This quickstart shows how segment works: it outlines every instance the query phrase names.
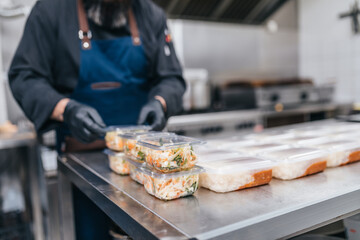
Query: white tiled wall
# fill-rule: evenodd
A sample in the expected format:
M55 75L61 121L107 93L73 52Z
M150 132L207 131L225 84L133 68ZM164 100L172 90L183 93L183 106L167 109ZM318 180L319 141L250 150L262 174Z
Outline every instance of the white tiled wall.
M343 102L351 102L355 101L360 102L360 34L356 35L352 32L351 18L339 19L339 14L350 10L350 5L354 3L354 0L298 0L299 12L299 47L300 61L299 71L301 76L306 77L311 77L319 84L330 82L336 82L336 100Z

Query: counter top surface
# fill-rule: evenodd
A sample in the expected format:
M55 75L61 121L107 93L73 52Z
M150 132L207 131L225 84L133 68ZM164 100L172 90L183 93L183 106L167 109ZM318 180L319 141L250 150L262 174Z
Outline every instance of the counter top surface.
M360 211L360 163L355 163L343 167L328 169L324 172L296 180L288 181L273 180L269 185L223 194L219 194L202 188L193 196L167 202L159 200L148 194L142 186L134 182L127 176L120 176L111 172L106 155L100 152L71 154L64 158L59 159L60 171L66 176L70 176L75 184L79 186L86 186L88 196L93 197L100 193L106 200L102 202L100 207L106 210L106 206L115 204L120 209L150 232L157 238L166 238L170 237L206 239L222 237L220 239L236 239L239 235L244 239L274 239L292 236L310 229L327 224L354 214Z

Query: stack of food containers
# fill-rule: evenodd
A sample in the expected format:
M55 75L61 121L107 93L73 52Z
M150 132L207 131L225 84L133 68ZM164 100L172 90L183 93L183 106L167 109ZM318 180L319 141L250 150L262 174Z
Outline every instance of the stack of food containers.
M161 134L145 135L135 138L125 134L121 136L126 139L125 148L125 153L129 162L132 165L130 169L134 169L134 175L132 178L143 184L147 192L162 200L170 200L190 195L197 191L199 184L199 175L202 169L196 166L197 158L194 147L196 145L205 143L203 141L192 138L180 136L173 134Z
M159 137L170 136L174 136L174 133L162 132L155 132L151 131L149 132L130 132L119 135L123 139L124 147L124 153L128 162L130 170L130 177L137 182L144 185L144 176L138 169L141 167L145 167L146 163L147 149L137 143L142 138L147 138L156 136Z
M130 172L130 168L129 163L125 160L125 156L123 151L124 149L124 139L118 135L128 132L146 132L150 130L150 127L146 126L111 126L106 129L106 133L105 140L107 148L104 152L108 156L110 169L118 174L123 175L128 175Z

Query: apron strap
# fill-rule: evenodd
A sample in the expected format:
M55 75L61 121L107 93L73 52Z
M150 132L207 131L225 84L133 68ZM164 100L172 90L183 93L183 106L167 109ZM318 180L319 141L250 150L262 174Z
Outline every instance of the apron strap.
M89 28L87 16L83 5L83 0L77 0L77 10L78 14L79 28L80 28L78 34L81 41L82 48L83 50L87 50L91 49L91 42L92 34ZM130 7L128 11L129 25L133 43L136 46L141 45L140 35L139 33L137 24L132 8Z
M132 36L133 44L134 45L136 46L141 45L141 42L139 33L137 24L132 8L129 8L128 13L129 22L130 30Z
M90 39L92 38L92 34L89 28L87 17L85 11L82 0L78 0L77 3L77 10L78 14L79 28L80 28L78 34L79 38L81 41L81 45L83 50L86 50L91 49L91 43Z

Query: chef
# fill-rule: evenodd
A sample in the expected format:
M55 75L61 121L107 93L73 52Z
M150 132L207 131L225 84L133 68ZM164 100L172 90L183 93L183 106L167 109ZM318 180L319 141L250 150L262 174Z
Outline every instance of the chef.
M9 81L14 96L39 133L57 128L58 145L63 145L62 149L83 150L84 146L96 147L99 137L103 135L105 126L118 125L149 124L155 131L165 128L167 118L179 112L182 107L182 98L185 88L181 67L175 53L164 12L150 0L41 0L36 3L27 21L23 35L9 70Z
M38 133L42 133L52 129L57 129L58 151L79 151L103 146L103 141L96 140L104 134L104 126L117 125L149 124L154 130L164 129L167 118L179 112L182 107L182 98L185 88L181 67L175 53L164 12L149 0L41 0L36 3L27 21L23 35L9 70L9 80L13 95L24 111L27 117L33 122ZM108 231L109 219L81 192L74 188L73 197L77 239L104 239Z

